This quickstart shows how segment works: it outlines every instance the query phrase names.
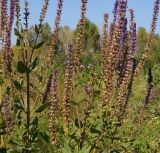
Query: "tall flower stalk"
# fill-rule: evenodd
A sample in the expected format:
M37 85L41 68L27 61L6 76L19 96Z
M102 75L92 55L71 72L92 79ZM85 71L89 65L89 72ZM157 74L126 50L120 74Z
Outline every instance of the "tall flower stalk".
M40 35L40 31L42 31L42 28L41 30L43 22L46 16L47 10L48 10L49 0L44 0L44 3L42 7L41 13L39 18L39 22L37 34L34 42L34 46L31 52L30 61L31 64L32 60L32 59L36 44L37 44L38 39Z
M58 4L57 9L56 16L54 24L54 28L51 40L50 48L49 61L49 65L50 67L53 63L53 59L55 51L55 49L58 39L58 32L60 24L61 17L63 5L63 0L58 0Z
M80 20L78 24L78 32L76 38L75 46L74 59L74 68L75 78L77 79L78 72L79 70L80 60L82 53L83 48L84 46L83 47L84 35L84 30L85 20L86 20L85 18L87 6L87 0L81 0L82 5L81 8L81 15Z
M71 43L68 44L67 53L67 64L65 72L65 90L64 94L65 93L63 101L63 110L64 120L67 127L69 127L69 126L71 123L70 105L71 95L72 83L73 67L73 48L71 44Z
M108 63L108 58L109 54L108 49L108 30L107 32L108 26L108 14L104 14L104 20L103 31L102 46L101 52L102 62L103 77L104 83L103 103L102 105L105 106L107 102L106 103L107 96L106 98L107 92L106 94L107 88L106 90L107 86L107 79L106 81L107 75L108 75L106 69L107 71Z
M147 45L145 49L145 52L144 52L140 61L136 69L135 74L136 76L138 73L143 67L151 51L151 47L153 40L153 38L155 31L157 23L159 11L160 0L156 0L154 5L153 12L153 16L151 25L150 30L150 32L148 36Z
M109 43L111 43L110 47L109 48L109 58L108 56L109 65L106 71L107 71L108 74L106 79L107 81L106 86L107 84L106 88L107 92L106 90L106 95L107 99L106 100L108 103L111 95L112 89L112 83L113 75L115 68L116 61L119 49L119 45L121 37L122 32L123 30L123 26L125 21L127 5L127 1L126 0L122 0L120 1L119 2L119 10L118 14L119 12L118 22L114 27L113 36L109 36L112 37L109 39L111 39Z
M44 1L44 2L41 13L40 17L40 21L37 32L36 38L34 42L34 46L32 48L31 53L29 53L28 46L28 41L27 37L29 17L30 14L29 9L29 4L27 0L25 0L25 4L24 21L25 31L24 44L25 48L23 56L24 63L27 68L29 68L33 61L32 60L33 54L35 50L35 45L36 47L39 36L40 32L39 32L43 22L45 18L48 5L48 1ZM30 137L30 130L31 114L31 109L30 104L31 106L30 89L30 84L31 80L30 75L31 77L30 71L27 70L26 73L26 94L27 100L26 100L27 105L26 112L26 131L25 140L26 148L29 148L31 144Z
M10 3L10 13L7 24L5 32L6 32L5 42L4 51L4 64L5 72L9 74L12 72L11 57L12 59L11 55L12 57L11 41L12 25L13 25L14 17L15 4L15 0L11 0Z
M120 1L118 0L116 0L114 5L113 14L114 18L113 19L113 25L115 25L118 19L119 13L119 7Z
M153 78L151 69L149 69L148 74L147 87L147 92L145 98L144 105L146 108L149 103L149 101L150 99L153 86Z
M133 10L131 10L130 13L131 18L130 21L130 31L129 40L128 44L129 42L129 47L127 55L127 59L126 62L127 62L125 66L125 70L123 75L122 82L120 86L120 89L117 100L119 102L117 103L119 106L119 110L117 111L119 111L118 115L121 112L123 112L123 110L126 104L125 105L125 100L130 79L130 75L132 71L133 60L134 56L135 48L136 45L134 44L137 43L133 40L135 40L135 35L133 34L135 29L134 30L135 26L135 23Z
M58 103L57 96L57 71L54 70L52 80L52 91L51 95L52 99L51 98L51 103L49 111L49 127L51 138L51 143L53 144L57 144L57 140L56 133L57 132L56 127L56 123L57 107L57 101Z
M118 73L117 83L116 84L117 88L119 88L122 82L122 77L123 79L126 67L127 62L126 58L127 59L129 45L128 44L128 38L127 23L128 23L127 18L126 18L124 23L121 37L121 40L119 45L120 47L117 59L116 68L116 69Z
M46 16L46 15L48 8L49 4L49 0L44 0L44 3L42 8L41 13L39 20L40 22L40 26L42 24Z
M42 102L43 103L45 103L49 95L51 88L52 81L53 77L53 73L51 73L51 75L49 77L47 84L46 89L43 95Z
M2 15L0 15L0 39L2 36ZM0 12L2 13L1 9L2 9L1 5L2 7L2 0L0 0Z
M6 30L7 20L7 15L8 17L7 12L7 0L1 0L0 5L1 3L0 7L2 7L0 9L1 13L0 17L1 15L1 20L0 21L1 21L0 26L1 30L0 28L1 32L0 30L1 36L1 37L4 36L5 28Z
M2 105L1 110L5 125L5 130L8 135L10 135L13 130L13 118L10 113L9 108L9 104L8 103L9 99L6 97L5 97L2 102Z
M61 17L63 5L63 0L58 0L58 4L57 9L56 16L54 24L54 28L51 40L49 55L48 60L48 65L49 63L48 67L52 69L53 68L52 66L54 62L53 63L54 52L55 54L55 49L58 39L58 32L60 24ZM51 74L50 73L49 78L47 82L47 86L43 95L43 98L42 102L44 103L47 99L51 90L52 78L53 75ZM42 18L44 13L43 12L40 18L40 20L42 20L41 17ZM44 6L42 10L44 9L45 10L44 8L47 8Z
M84 27L86 19L86 15L87 5L88 0L81 0L81 14L79 22L77 28L77 33L75 42L74 53L74 69L73 67L74 75L74 94L76 98L76 101L78 101L77 97L78 93L78 74L79 70L80 62L81 57L84 46L83 47L84 41ZM80 119L79 106L77 106L77 113L78 123L80 127Z
M16 24L17 28L19 28L20 20L20 0L16 0L15 3L15 12L16 20Z

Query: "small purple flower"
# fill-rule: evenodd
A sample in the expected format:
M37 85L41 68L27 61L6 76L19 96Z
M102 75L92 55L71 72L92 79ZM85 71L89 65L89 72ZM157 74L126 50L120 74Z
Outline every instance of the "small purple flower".
M88 94L89 96L89 89L88 84L85 84L84 86L84 90L87 96Z

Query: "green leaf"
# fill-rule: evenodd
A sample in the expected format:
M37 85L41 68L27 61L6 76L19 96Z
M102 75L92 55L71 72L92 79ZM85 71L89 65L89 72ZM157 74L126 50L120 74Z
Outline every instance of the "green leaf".
M33 88L34 88L34 86L31 82L29 85Z
M8 96L10 94L11 88L9 87L7 87L5 92Z
M5 129L5 121L2 120L0 123L0 129Z
M40 113L47 108L50 104L49 102L47 103L46 103L40 106L35 112Z
M19 32L15 27L14 29L14 34L17 36L19 36Z
M0 78L0 83L1 87L3 83L4 85L4 82L2 78Z
M21 90L22 88L21 84L17 81L15 79L14 84L17 90Z
M17 68L18 72L22 74L26 72L27 72L27 68L23 62L21 61L19 61L18 64Z
M39 60L37 56L30 67L30 72L34 70L39 63Z
M71 149L68 143L64 143L64 148L62 149L63 151L63 153L72 153Z
M38 35L39 33L39 28L35 23L35 31Z
M110 152L111 153L120 153L120 151L116 148L112 148Z
M93 133L102 134L100 133L102 132L97 129L93 127L91 127L90 132Z
M15 140L11 139L12 140L9 140L8 144L5 146L8 148L14 148L14 150L18 150L21 151L22 149L22 148L20 144L20 143ZM9 152L10 152L10 151L9 150Z
M82 122L80 121L80 125L79 124L78 118L75 119L75 126L79 128L83 126ZM80 126L80 127L79 126Z
M50 138L48 134L47 134L45 130L43 131L39 131L39 137L42 141L43 142L47 144L49 144Z
M38 49L43 46L44 42L42 42L44 41L40 42L33 48Z
M33 129L33 131L31 132L31 134L30 134L30 141L31 141L31 144L34 144L38 138L38 131ZM32 129L31 129L32 130ZM34 132L33 131L34 131ZM33 132L33 133L32 132Z
M31 39L31 41L29 40L28 42L30 47L33 48L34 48L34 43Z
M21 115L22 111L21 110L17 112L19 113L16 115L16 121L17 119L16 123L18 126L19 128L22 124L22 116Z
M19 98L17 96L15 99L15 108L21 110L25 110L24 107L21 102Z
M35 117L31 123L31 125L36 125L37 127L38 123L38 117Z
M43 30L42 27L39 27L39 33L42 33Z
M75 106L78 106L80 104L74 101L70 101L71 104Z
M17 39L16 44L19 48L20 45L20 39Z
M96 97L100 95L101 91L100 90L96 90L93 92L93 96Z
M79 153L89 153L91 148L91 146L86 146L83 148L82 149Z

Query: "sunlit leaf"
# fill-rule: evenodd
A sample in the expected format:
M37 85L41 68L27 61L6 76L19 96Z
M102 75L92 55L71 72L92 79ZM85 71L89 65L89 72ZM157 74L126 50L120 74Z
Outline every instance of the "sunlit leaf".
M35 69L39 62L39 61L38 57L36 57L33 62L30 68L30 72L34 70Z
M23 62L21 61L19 61L18 64L17 68L18 72L22 74L26 72L27 72L27 68Z
M43 46L44 42L44 41L40 42L33 48L38 49Z
M35 112L40 113L46 109L48 106L49 108L50 103L48 103L50 102L46 103L40 106Z

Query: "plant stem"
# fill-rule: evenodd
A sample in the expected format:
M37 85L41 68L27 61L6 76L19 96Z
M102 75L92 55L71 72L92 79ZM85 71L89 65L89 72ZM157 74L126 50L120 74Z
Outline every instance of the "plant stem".
M30 133L29 129L30 125L30 90L29 86L30 82L30 76L28 71L26 74L27 91L27 117L26 130L27 130L26 135L26 148L29 148L30 146L30 141L29 137ZM27 152L29 152L28 150Z
M28 150L30 146L30 129L29 131L30 123L30 73L28 69L26 71L26 82L27 90L26 88L27 103L27 107L26 116L27 114L26 119L26 141L25 139L26 143L26 153L27 153L31 152ZM26 61L25 59L26 63L26 67L28 68L29 67L28 54L28 50L25 50L25 53L26 57L25 55Z
M31 52L30 60L29 60L31 64L32 60L32 59L35 48L36 45L39 37L39 32L36 36L35 43L34 41L34 46ZM40 29L40 28L39 27L39 29Z

